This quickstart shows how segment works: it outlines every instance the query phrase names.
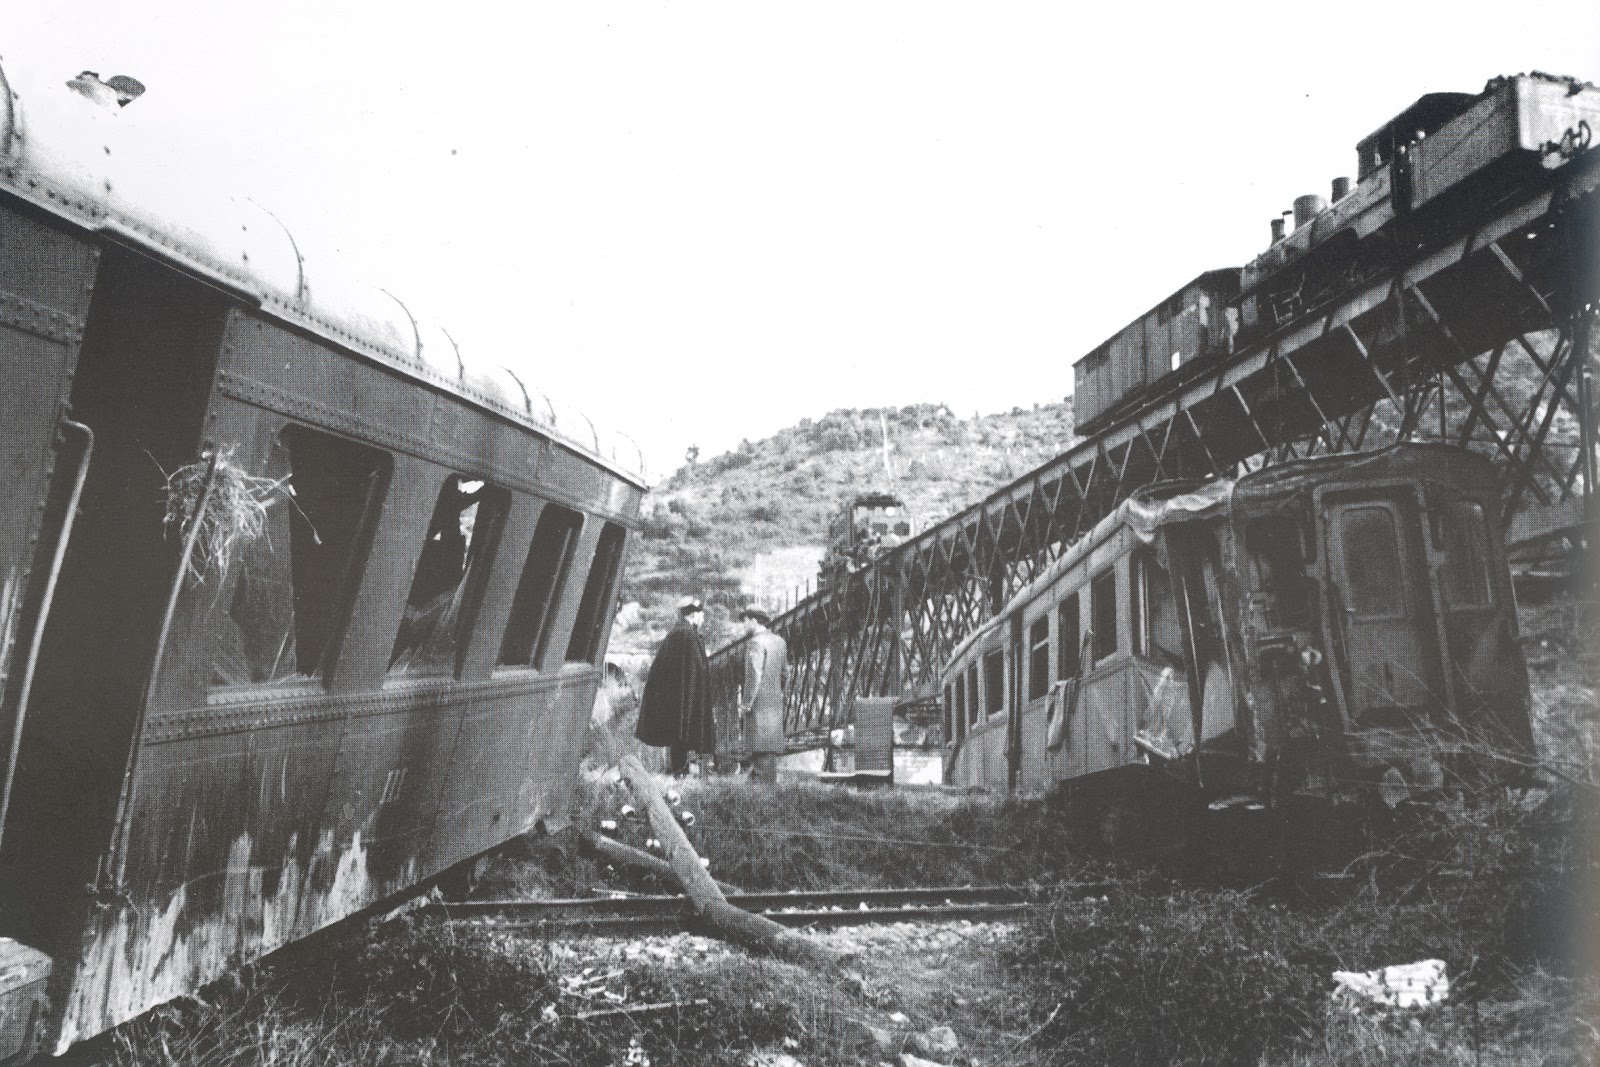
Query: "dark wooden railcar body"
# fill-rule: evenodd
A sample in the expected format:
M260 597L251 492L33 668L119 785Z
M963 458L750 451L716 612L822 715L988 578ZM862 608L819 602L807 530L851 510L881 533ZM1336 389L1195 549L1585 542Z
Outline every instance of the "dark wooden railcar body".
M130 133L61 86L23 95L0 73L0 347L5 367L0 474L12 506L0 520L0 651L5 683L0 732L11 774L0 846L0 932L38 976L50 968L48 1010L33 983L0 988L0 1061L46 1040L58 1050L196 988L235 966L394 895L566 810L599 678L626 543L644 491L637 459L497 366L475 364L386 293L354 286L305 258L278 222L249 203L167 186L180 168L141 169ZM236 543L231 562L180 578L188 547L180 526L165 524L168 473L214 457L266 485L265 529Z
M1157 385L1183 379L1182 369L1193 364L1208 364L1231 353L1237 325L1232 308L1239 293L1239 269L1229 268L1204 272L1074 363L1074 420L1077 433L1091 433L1109 424L1128 402L1136 401Z
M1527 674L1520 650L1508 564L1493 524L1499 484L1492 463L1477 454L1444 445L1400 445L1378 452L1289 462L1232 481L1157 484L1125 502L957 649L941 674L948 739L947 782L1039 791L1063 782L1112 795L1157 768L1212 800L1236 797L1267 804L1298 792L1336 800L1424 791L1484 774L1502 779L1523 773L1533 760Z

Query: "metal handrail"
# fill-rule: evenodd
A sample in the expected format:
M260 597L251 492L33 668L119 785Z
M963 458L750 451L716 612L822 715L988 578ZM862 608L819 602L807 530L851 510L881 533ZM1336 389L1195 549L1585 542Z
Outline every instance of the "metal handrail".
M199 499L189 521L189 526L168 595L157 640L136 718L114 825L114 835L107 873L111 874L111 882L101 886L114 892L120 889L124 880L133 807L137 795L136 776L144 729L157 687L167 642L193 552L216 480L221 450L213 448Z
M26 715L45 629L59 577L70 540L94 450L95 434L89 426L69 419L62 419L63 429L82 436L82 450L62 521L61 531L57 539L36 617L17 699L3 781L0 785L0 843L3 841Z

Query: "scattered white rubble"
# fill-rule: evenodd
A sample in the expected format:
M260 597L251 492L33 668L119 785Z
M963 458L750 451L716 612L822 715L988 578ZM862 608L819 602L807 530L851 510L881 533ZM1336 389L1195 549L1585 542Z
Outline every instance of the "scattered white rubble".
M759 1051L750 1055L746 1062L749 1067L805 1067L804 1063L787 1052Z
M912 1046L919 1052L928 1055L951 1055L959 1050L959 1042L953 1030L948 1026L934 1026L923 1033L915 1034L911 1039Z
M1449 981L1445 962L1437 958L1408 964L1389 966L1378 970L1365 972L1336 971L1331 975L1336 984L1335 995L1364 1000L1376 1004L1400 1007L1423 1007L1444 1001L1449 995Z

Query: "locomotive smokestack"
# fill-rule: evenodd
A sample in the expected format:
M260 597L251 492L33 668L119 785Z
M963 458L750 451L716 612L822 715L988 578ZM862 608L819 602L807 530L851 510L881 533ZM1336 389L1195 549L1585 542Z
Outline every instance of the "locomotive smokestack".
M1294 212L1295 228L1298 229L1308 223L1327 207L1327 202L1318 194L1308 194L1296 198L1294 202Z
M1336 202L1348 195L1351 189L1351 179L1347 176L1336 177L1332 180L1331 197L1332 202Z
M1275 244L1283 239L1285 235L1285 219L1281 216L1271 219L1271 225L1272 243Z

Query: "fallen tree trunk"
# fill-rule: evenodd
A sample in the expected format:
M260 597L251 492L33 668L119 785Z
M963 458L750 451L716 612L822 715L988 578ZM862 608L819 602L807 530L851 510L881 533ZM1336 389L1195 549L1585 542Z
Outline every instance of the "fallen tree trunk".
M622 759L620 768L634 794L648 814L656 837L662 842L672 871L689 897L697 919L712 934L730 942L818 970L845 974L846 959L801 936L795 935L774 921L729 905L675 819L651 775L634 755Z
M590 831L582 831L579 838L582 846L597 856L613 863L635 867L665 880L672 885L681 887L674 870L668 862L649 853ZM738 894L743 890L716 880L717 887L725 894Z

